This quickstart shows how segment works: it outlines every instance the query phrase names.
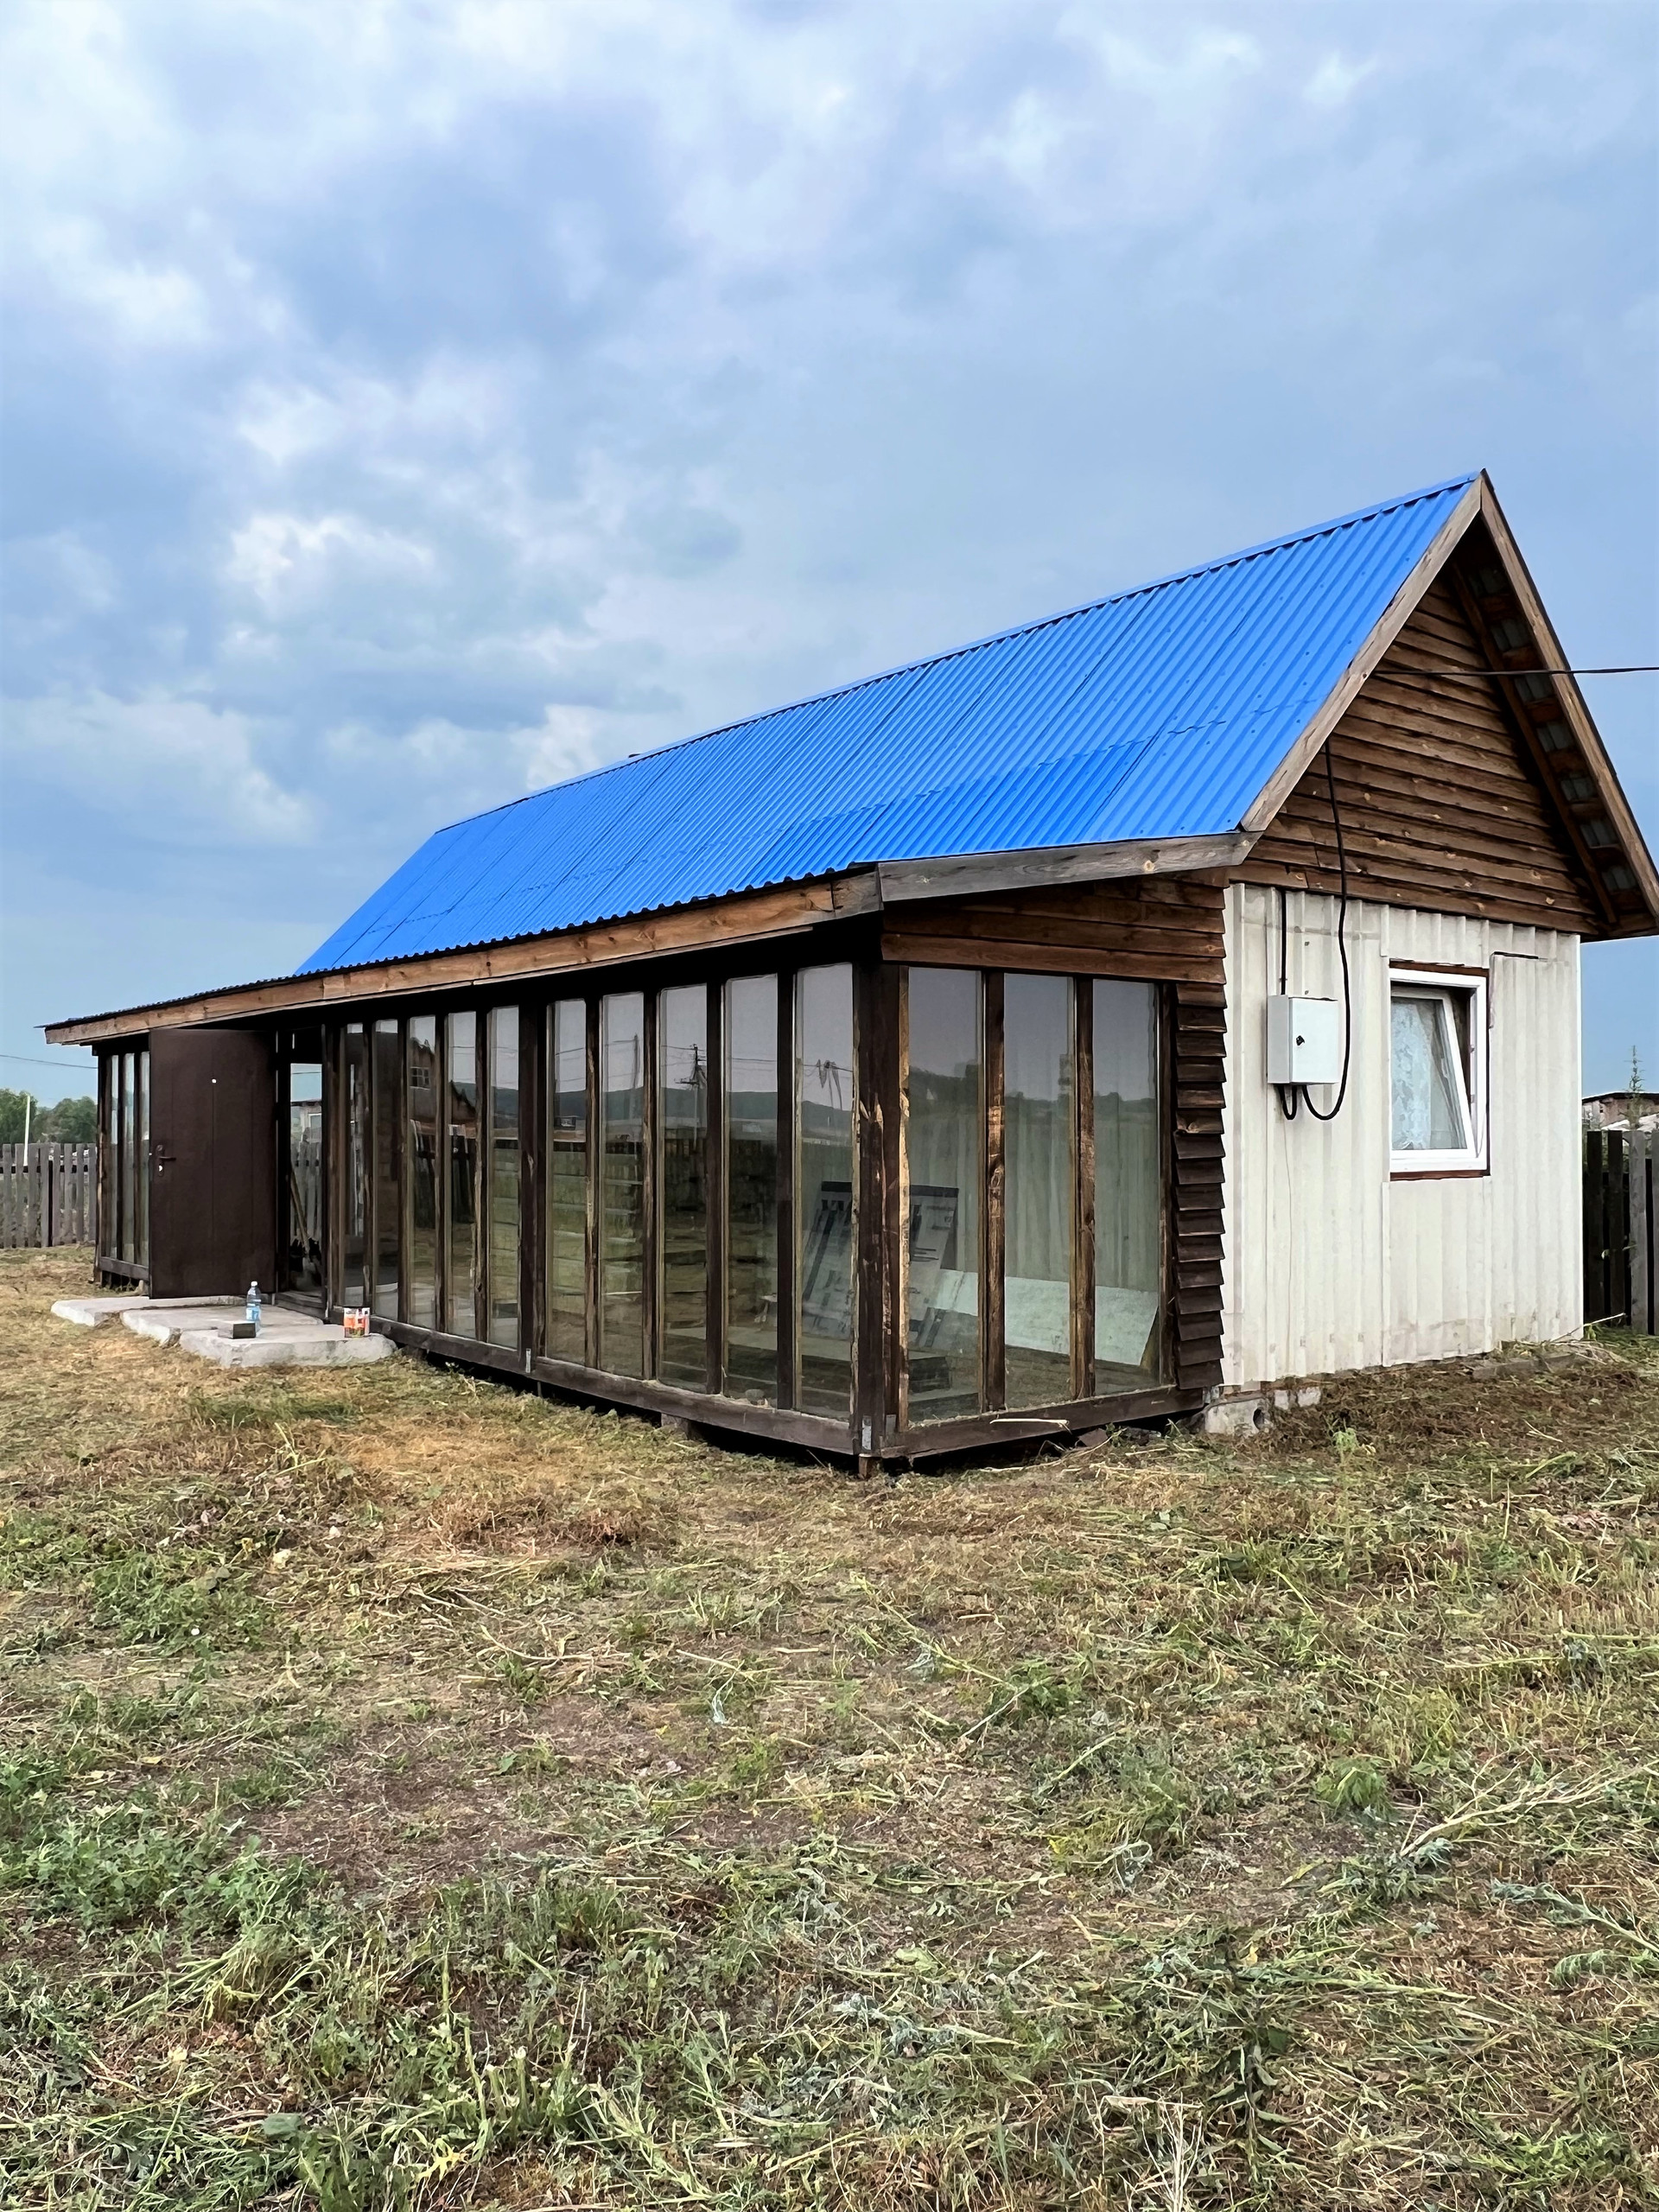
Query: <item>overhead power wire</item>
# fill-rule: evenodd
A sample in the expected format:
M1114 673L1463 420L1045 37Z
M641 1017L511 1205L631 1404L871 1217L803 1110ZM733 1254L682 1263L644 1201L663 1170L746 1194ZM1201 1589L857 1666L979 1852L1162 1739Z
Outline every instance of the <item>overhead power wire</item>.
M1630 673L1659 673L1659 664L1644 664L1573 668L1566 667L1540 667L1522 669L1452 670L1436 670L1427 672L1447 680L1486 681L1492 676L1521 677L1605 676Z

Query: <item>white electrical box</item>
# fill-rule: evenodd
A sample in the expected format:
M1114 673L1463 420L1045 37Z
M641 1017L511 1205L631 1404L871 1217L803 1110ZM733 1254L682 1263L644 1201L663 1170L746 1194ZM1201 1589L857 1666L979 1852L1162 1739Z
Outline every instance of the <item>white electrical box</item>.
M1341 1007L1335 1000L1274 995L1267 1000L1267 1073L1269 1083L1281 1085L1335 1084L1341 1079L1342 1041Z

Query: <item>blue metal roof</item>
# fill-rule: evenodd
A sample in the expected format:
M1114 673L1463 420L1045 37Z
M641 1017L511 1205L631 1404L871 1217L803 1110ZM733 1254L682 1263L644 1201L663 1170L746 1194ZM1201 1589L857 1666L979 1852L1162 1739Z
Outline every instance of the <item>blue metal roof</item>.
M1234 831L1472 481L1466 475L576 779L435 832L296 972L406 957L564 929L880 862Z

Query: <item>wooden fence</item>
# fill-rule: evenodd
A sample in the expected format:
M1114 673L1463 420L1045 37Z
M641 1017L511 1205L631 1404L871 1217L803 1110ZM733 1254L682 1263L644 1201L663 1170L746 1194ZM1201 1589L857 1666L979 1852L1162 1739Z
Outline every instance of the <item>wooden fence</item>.
M92 1143L0 1144L0 1248L61 1246L94 1243L96 1225L97 1149Z
M1656 1281L1656 1155L1659 1151L1655 1130L1619 1131L1589 1128L1584 1135L1583 1209L1585 1321L1622 1320L1641 1333L1659 1334L1659 1286Z

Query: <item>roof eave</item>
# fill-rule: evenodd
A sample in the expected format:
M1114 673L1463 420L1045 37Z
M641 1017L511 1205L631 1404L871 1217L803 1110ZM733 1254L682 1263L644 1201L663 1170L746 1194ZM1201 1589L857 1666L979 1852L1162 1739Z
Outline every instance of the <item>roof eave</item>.
M609 918L577 929L273 979L47 1025L46 1039L56 1045L112 1044L162 1028L246 1021L264 1018L302 1019L365 1001L385 1003L485 984L560 976L684 952L710 942L756 944L917 899L1228 868L1245 857L1250 840L1236 835L1147 840L883 862L817 879L642 914Z
M1659 872L1576 679L1565 672L1553 678L1556 696L1588 768L1647 910L1646 918L1623 918L1599 934L1608 938L1659 934ZM1479 511L1537 646L1541 664L1552 669L1566 671L1571 664L1556 634L1489 478L1483 472L1476 485L1481 497Z

